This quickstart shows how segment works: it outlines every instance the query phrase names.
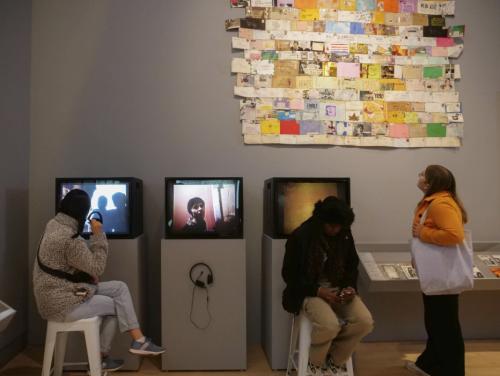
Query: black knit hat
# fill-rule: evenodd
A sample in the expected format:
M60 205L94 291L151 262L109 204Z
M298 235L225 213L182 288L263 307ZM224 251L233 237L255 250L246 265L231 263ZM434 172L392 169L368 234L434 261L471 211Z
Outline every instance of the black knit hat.
M341 200L334 196L327 196L324 200L316 202L315 207L313 212L313 216L325 223L334 224L339 224L346 228L351 226L354 221L355 216L353 210L349 207L345 201Z
M78 234L82 234L86 218L91 206L89 195L85 191L78 189L74 189L69 192L66 195L61 201L59 207L59 212L63 213L73 218L78 221Z

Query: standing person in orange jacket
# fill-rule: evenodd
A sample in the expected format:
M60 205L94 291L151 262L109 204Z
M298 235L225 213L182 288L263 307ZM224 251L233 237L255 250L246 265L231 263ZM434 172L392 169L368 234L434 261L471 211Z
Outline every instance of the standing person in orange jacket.
M424 242L444 246L459 244L464 241L464 225L467 221L467 214L456 192L456 183L453 174L443 166L435 165L430 165L423 172L419 173L417 186L425 195L416 208L412 229L413 236ZM423 294L425 327L428 337L425 351L420 355L415 363L407 362L406 367L418 375L447 376L465 376L465 352L459 317L459 295L427 295Z

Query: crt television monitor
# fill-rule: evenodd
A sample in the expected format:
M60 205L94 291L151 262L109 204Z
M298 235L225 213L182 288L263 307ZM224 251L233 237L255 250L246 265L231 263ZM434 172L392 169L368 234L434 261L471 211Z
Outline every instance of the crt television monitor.
M334 196L345 201L350 205L350 178L310 178L298 177L296 178L273 178L266 180L264 191L264 232L268 235L274 238L286 238L298 227L311 216L316 202L330 196Z
M166 197L166 238L243 238L243 179L239 177L235 178L222 177L224 178L165 178Z
M73 189L80 189L86 191L91 200L91 206L89 214L95 211L99 212L103 218L103 228L106 234L110 238L134 238L142 233L142 180L135 178L58 178L56 181L56 213L58 210L60 201L64 198L67 193ZM90 236L90 224L87 220L85 224L83 235Z

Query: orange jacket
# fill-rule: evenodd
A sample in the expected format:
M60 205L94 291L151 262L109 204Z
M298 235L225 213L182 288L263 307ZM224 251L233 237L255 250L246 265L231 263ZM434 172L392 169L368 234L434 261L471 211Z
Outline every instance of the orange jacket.
M418 204L415 213L413 223L420 223L420 220L426 209L428 209L424 225L420 234L420 238L423 242L435 244L443 246L458 244L464 240L464 231L462 215L460 208L452 197L449 192L442 191L425 198Z

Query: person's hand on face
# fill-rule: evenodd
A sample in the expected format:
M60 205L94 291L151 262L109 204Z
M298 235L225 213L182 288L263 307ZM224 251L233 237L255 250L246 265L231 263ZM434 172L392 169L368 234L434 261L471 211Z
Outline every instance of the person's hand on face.
M195 219L200 220L204 218L205 208L204 210L204 205L200 203L201 204L196 204L192 207L191 211L192 215Z

